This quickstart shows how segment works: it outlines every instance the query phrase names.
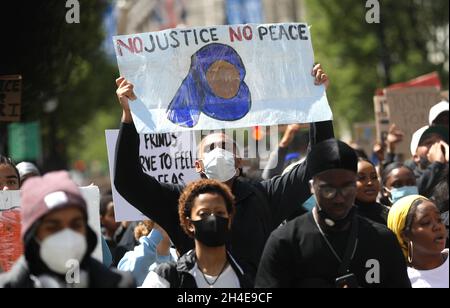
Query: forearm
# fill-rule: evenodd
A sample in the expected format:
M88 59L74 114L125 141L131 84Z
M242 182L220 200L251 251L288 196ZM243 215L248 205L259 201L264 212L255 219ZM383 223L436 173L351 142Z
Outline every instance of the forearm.
M114 183L117 190L129 203L148 217L156 220L160 213L158 212L163 211L162 207L158 207L155 203L149 202L148 195L152 196L153 200L162 200L164 197L164 193L160 183L154 178L144 173L140 164L139 151L139 137L133 124L122 123L116 147L115 173L114 178Z

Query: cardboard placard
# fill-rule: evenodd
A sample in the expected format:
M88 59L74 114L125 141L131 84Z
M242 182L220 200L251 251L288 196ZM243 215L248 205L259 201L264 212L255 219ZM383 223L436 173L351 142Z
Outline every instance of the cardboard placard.
M4 75L0 77L0 122L11 122L20 121L21 111L21 99L22 83L22 79L21 75Z
M360 146L364 151L370 159L372 151L373 151L373 147L376 141L376 127L375 123L371 122L365 123L355 123L353 127L354 129L354 142Z
M395 123L397 127L403 131L404 135L403 141L396 146L396 152L403 155L404 160L411 158L410 145L413 133L422 127L428 125L429 113L430 108L440 101L440 91L433 87L415 87L413 88L408 88L391 90L387 89L386 92L386 100L388 105L389 119L389 123Z

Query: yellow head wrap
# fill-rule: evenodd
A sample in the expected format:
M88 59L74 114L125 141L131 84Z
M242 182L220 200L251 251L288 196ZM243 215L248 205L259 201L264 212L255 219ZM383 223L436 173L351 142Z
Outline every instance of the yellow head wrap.
M403 253L406 259L408 256L408 251L407 244L402 237L402 232L404 231L406 222L407 215L412 204L415 201L419 199L430 200L420 195L410 195L400 199L394 203L389 212L387 221L387 225L389 229L393 231L396 236L401 247Z

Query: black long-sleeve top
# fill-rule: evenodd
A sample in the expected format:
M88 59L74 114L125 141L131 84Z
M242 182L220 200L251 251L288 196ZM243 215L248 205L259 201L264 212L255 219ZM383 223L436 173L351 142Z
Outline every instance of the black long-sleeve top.
M255 277L258 264L267 239L272 231L284 220L292 214L310 195L309 181L310 177L307 172L307 160L284 175L260 182L253 182L241 177L235 178L232 189L236 202L236 211L232 225L232 232L229 250L238 262L251 277ZM117 190L128 202L157 223L166 231L180 253L184 254L194 247L194 241L181 229L178 213L178 200L185 186L172 184L160 183L155 178L144 173L139 160L139 137L133 124L122 123L116 148L116 154L114 183ZM311 123L310 136L310 145L334 137L332 121Z

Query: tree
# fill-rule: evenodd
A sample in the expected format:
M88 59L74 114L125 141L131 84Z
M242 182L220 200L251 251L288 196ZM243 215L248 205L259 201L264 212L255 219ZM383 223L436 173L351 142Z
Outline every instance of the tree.
M90 119L99 109L109 104L114 95L114 84L115 68L106 60L101 48L104 37L102 25L102 13L106 6L106 1L92 1L80 0L80 23L68 23L65 16L70 8L65 8L66 1L56 0L36 0L32 1L18 0L14 1L5 1L0 4L0 29L2 29L2 50L5 54L0 57L0 74L21 74L23 78L22 107L22 121L41 120L44 142L44 147L47 151L47 161L54 161L59 157L63 163L55 168L64 166L66 159L64 152L59 151L69 142L76 141L80 135L79 125ZM55 99L59 102L56 110L48 115L44 111L44 104L51 99Z
M391 83L405 81L433 71L439 71L443 84L448 84L448 63L449 57L448 44L449 0L380 0L380 23L367 23L365 17L368 9L365 5L366 1L343 0L336 1L322 0L306 0L308 23L312 25L311 29L316 60L323 63L332 81L331 86L328 92L338 127L348 129L353 122L373 119L373 96L376 88L384 87Z

